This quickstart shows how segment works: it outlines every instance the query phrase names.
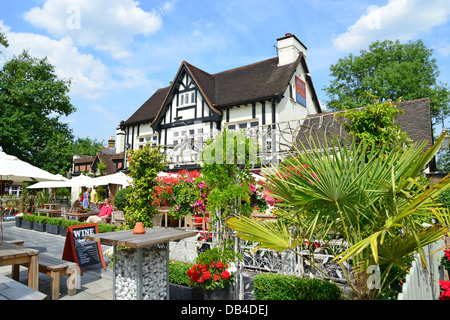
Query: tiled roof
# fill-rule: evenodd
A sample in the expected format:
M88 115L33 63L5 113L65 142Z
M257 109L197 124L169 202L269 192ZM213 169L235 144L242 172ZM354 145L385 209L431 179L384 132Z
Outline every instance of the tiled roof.
M127 120L121 123L123 125L133 125L143 123L152 122L158 113L167 94L170 88L171 87L162 88L157 90L136 112Z
M273 58L241 67L214 74L210 74L184 61L182 63L176 77L177 78L182 69L186 68L197 84L199 89L213 111L220 115L222 114L221 109L230 106L235 106L270 99L276 97L285 91L297 67L304 57L301 53L296 61L290 64L278 66L278 57ZM151 122L158 117L165 102L168 98L172 87L167 87L158 90L127 120L121 125L132 125L147 122ZM302 65L307 65L304 61Z
M408 137L414 142L422 142L427 141L427 148L431 146L434 142L431 119L430 102L431 101L427 98L405 101L398 104L398 109L403 110L404 114L398 116L397 122L402 130L406 132ZM318 115L308 115L299 131L298 139L306 146L308 146L307 140L312 135L323 141L325 131L329 140L331 137L343 139L348 133L341 124L346 120L342 117L336 115L346 111L338 111L334 112L329 112Z

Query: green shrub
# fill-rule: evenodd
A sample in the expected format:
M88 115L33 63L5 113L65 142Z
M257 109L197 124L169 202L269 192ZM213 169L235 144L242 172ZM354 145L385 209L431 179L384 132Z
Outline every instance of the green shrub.
M105 233L115 231L117 228L117 226L115 225L100 223L98 225L98 232L101 233Z
M35 221L34 218L36 215L32 214L24 214L22 218L25 221Z
M74 220L64 220L61 222L61 226L66 227L76 225L83 224L83 222L81 222Z
M171 260L169 264L169 282L172 283L186 286L191 287L195 286L195 283L191 283L189 278L187 274L187 272L193 265L192 263L188 263L179 261Z
M257 300L339 300L341 296L339 288L334 284L324 280L312 278L302 278L293 276L278 274L266 273L257 275L254 279L254 295Z
M118 210L123 211L124 209L128 204L126 197L126 195L130 193L131 192L131 188L124 188L118 191L117 191L114 197L114 205Z
M48 218L46 217L48 216L42 216L35 214L27 214L23 215L22 219L26 221L30 221L42 223L45 223Z
M61 225L64 220L65 219L57 218L48 218L47 223L47 224L56 225Z
M40 223L47 223L47 222L49 218L46 216L35 216L35 220L33 221Z

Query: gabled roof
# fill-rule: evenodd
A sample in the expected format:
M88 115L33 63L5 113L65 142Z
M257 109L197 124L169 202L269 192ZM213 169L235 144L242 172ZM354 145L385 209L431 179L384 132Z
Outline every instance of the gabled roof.
M288 85L303 55L301 53L296 61L290 64L278 66L278 57L273 58L249 65L215 74L216 84L216 106L220 108L270 99L276 97L285 92Z
M121 124L126 126L135 125L142 123L146 123L151 122L155 119L170 88L171 87L162 88L157 90L137 111L126 121L122 121Z
M241 67L213 74L208 73L192 65L185 61L183 61L170 87L163 88L158 90L127 120L120 125L131 125L152 122L152 126L164 112L163 108L174 93L179 78L184 72L188 72L195 82L202 95L213 112L218 115L222 115L223 108L268 100L279 97L284 93L300 62L306 73L308 73L305 58L301 53L295 62L282 66L278 66L279 59L276 57ZM309 75L307 81L311 89L317 112L321 112L320 105Z

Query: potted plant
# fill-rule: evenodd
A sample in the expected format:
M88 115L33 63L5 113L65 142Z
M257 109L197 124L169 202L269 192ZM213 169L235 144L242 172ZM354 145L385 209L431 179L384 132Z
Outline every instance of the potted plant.
M58 218L50 218L47 220L46 231L47 233L56 234L56 235L60 233L60 227L63 220L64 219Z
M45 216L41 216L35 215L34 216L33 230L43 232L45 232L47 219L49 219Z
M61 222L59 234L62 236L66 236L68 226L76 225L80 223L79 222L75 220L62 220Z
M202 290L204 300L235 300L234 289L234 273L237 269L230 264L234 264L239 259L239 255L230 248L222 248L216 247L200 253L196 259L196 264L189 269L187 274L191 282L197 284Z
M16 227L19 227L20 228L22 223L23 213L17 213L13 216L15 216L15 223Z
M192 263L183 262L179 261L170 261L169 266L169 292L170 300L202 300L203 296L201 288L194 283L188 276L188 270L194 267Z
M25 229L29 229L31 230L33 229L34 219L34 215L30 214L27 214L23 215L22 220L21 227Z

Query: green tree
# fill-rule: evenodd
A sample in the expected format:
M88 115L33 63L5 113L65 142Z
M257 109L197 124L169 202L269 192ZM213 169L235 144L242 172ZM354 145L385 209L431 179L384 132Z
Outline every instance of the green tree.
M39 167L45 170L56 174L58 173L64 176L71 170L73 161L73 155L77 155L94 156L102 150L103 146L103 142L98 141L95 139L93 140L89 138L80 138L74 139L72 134L67 134L55 131L52 138L48 140L46 145L44 147L35 157L36 161L39 165Z
M46 58L42 59L36 59L27 52L23 53L10 59L5 63L0 71L0 145L6 153L14 155L21 159L50 172L65 175L72 168L73 154L89 155L93 156L103 148L103 143L89 138L75 138L68 124L60 122L60 117L69 115L76 110L70 101L68 94L70 86L70 81L58 78L53 67ZM0 46L8 47L8 42L5 35L0 32Z
M372 102L368 93L373 94L383 100L410 100L429 97L433 122L442 121L449 116L450 93L447 85L438 81L439 71L436 61L432 56L433 50L427 48L421 40L407 42L403 44L398 41L384 40L386 41L377 41L368 46L368 50L361 50L359 55L350 54L346 57L339 59L336 64L330 65L330 75L332 79L329 85L323 88L329 99L326 103L328 107L335 110L362 107Z
M37 166L42 167L44 157L39 156L40 152L45 152L46 146L52 139L63 140L72 138L71 131L67 124L61 122L59 117L68 115L75 111L68 96L70 81L58 79L55 73L54 68L46 59L35 59L25 51L21 55L15 56L5 63L0 73L0 143L6 152ZM46 158L46 161L52 161L56 158Z

